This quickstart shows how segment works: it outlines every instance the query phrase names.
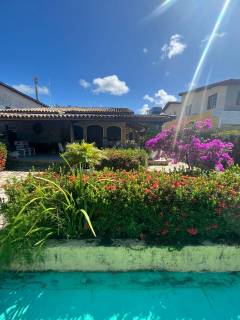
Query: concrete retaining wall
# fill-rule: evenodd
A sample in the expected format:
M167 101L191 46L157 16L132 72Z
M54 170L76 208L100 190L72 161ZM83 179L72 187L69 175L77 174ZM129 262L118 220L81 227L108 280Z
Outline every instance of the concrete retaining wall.
M43 262L37 262L32 265L19 265L16 263L12 265L12 270L27 271L121 271L154 270L179 271L183 272L192 271L198 272L203 271L214 271L218 272L231 271L240 271L240 247L220 245L192 246L187 246L178 251L173 249L171 250L166 247L154 247L147 246L139 242L120 242L108 247L99 245L95 242L73 241L67 241L63 242L50 242L45 252L45 258Z

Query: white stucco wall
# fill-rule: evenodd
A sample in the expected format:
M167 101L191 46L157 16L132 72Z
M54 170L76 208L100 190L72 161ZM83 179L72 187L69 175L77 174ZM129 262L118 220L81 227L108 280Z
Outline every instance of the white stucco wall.
M230 85L232 86L228 86L227 89L226 99L225 106L224 110L235 111L240 111L240 105L237 105L237 98L240 91L240 85Z
M0 84L0 108L8 107L15 108L36 108L43 107L43 105L25 97L18 93L11 90Z
M170 115L176 115L177 118L180 113L181 109L181 104L171 103L169 103L167 108L164 112L165 114Z
M188 97L187 95L182 96L182 100L181 107L185 106L185 108L190 105L192 105L191 111L191 115L195 115L208 111L212 111L207 109L208 101L208 97L217 93L217 105L216 109L220 110L224 110L228 86L220 86L209 89L199 91L190 93Z

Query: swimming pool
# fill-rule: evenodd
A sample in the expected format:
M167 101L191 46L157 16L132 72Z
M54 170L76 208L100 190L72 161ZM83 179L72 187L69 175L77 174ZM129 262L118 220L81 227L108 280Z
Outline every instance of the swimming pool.
M0 284L0 320L20 319L43 320L110 320L177 320L214 319L235 320L240 319L240 273L186 273L152 272L106 273L48 273L12 273L1 275Z

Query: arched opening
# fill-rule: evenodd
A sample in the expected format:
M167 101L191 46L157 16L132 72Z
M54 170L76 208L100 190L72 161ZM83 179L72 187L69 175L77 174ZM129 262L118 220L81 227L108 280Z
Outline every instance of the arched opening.
M87 142L91 143L94 142L95 142L98 147L102 147L103 145L103 128L100 126L94 125L87 127Z
M83 140L83 128L77 125L74 125L73 127L74 137L74 141L79 141Z
M112 126L107 128L107 137L108 143L110 146L114 146L118 141L120 144L121 140L121 128L116 126Z

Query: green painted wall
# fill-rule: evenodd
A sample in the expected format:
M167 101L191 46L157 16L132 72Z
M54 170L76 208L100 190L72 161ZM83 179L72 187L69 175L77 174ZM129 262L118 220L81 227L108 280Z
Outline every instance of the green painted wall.
M50 270L57 271L122 271L145 270L190 271L200 272L201 271L214 271L218 272L229 271L240 271L240 247L220 245L192 246L187 246L179 250L170 250L166 247L154 247L147 246L139 242L133 242L129 241L116 243L112 246L107 247L99 245L95 242L73 241L67 241L65 242L50 242L46 250L44 262L37 262L30 266L13 264L11 270L30 271L46 271Z

